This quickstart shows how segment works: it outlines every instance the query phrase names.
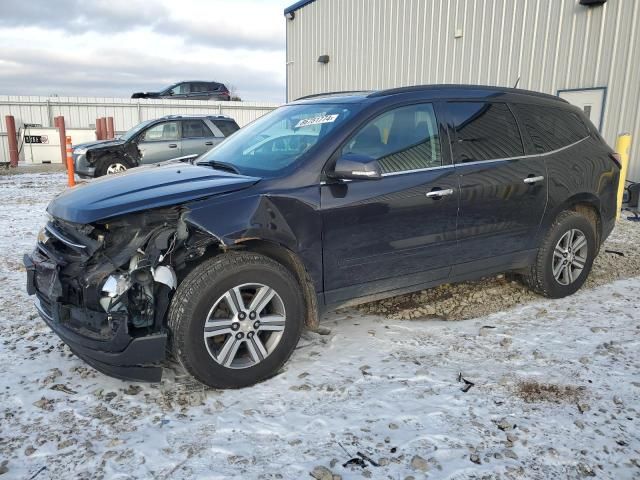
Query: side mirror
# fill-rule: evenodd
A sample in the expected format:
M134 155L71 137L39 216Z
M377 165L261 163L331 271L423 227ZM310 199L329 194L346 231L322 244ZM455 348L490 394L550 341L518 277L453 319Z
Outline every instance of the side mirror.
M348 153L338 158L332 172L328 174L329 177L339 179L364 179L377 180L382 178L382 174L379 163L374 158L358 154Z

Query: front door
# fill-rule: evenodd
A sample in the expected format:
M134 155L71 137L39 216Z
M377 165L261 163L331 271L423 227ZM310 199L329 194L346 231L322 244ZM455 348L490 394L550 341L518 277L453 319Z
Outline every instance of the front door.
M191 82L189 85L189 93L187 94L187 98L193 100L208 100L211 96L210 88L210 84L206 82Z
M178 121L168 121L155 124L142 132L138 141L138 147L140 154L140 163L145 164L154 163L168 160L181 156L180 126Z
M519 258L519 254L535 248L535 238L546 207L547 187L547 177L544 159L536 156L526 156L519 128L510 107L506 103L476 102L448 102L446 108L451 129L452 149L460 184L460 210L457 229L458 247L455 255L457 264L467 264L454 268L453 274L468 274L503 264L511 264Z
M432 104L426 103L391 109L364 125L337 154L357 154L377 158L384 176L377 180L329 181L321 187L321 204L323 223L323 259L325 299L327 303L338 303L345 300L404 288L448 278L455 244L456 217L458 206L458 184L454 169L442 155L441 132Z

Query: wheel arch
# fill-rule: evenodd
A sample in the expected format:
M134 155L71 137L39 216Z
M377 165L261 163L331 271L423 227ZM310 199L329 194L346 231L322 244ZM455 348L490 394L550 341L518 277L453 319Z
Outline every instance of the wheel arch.
M239 239L230 244L225 242L224 239L212 233L196 227L192 235L198 235L201 239L197 243L202 245L202 249L193 256L193 260L186 262L178 272L179 277L183 279L200 263L210 258L224 254L230 251L244 250L261 254L279 263L292 273L301 287L305 309L305 326L310 329L316 329L319 323L319 304L315 286L311 276L300 257L289 248L275 241L254 237Z
M568 198L563 202L557 206L546 216L546 220L542 231L542 235L560 213L567 210L575 211L586 217L594 226L594 230L596 234L597 244L597 248L599 249L602 237L602 226L601 204L600 200L596 195L589 193L579 193Z
M315 286L308 272L299 256L294 252L288 248L276 242L257 238L251 238L249 239L236 241L234 245L228 250L245 250L261 254L279 263L289 270L295 277L301 287L305 308L305 326L312 330L317 328L319 323L319 317L318 298L316 292Z

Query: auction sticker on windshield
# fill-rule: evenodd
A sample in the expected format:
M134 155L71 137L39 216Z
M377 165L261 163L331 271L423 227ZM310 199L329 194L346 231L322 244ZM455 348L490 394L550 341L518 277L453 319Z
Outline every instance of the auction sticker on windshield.
M330 115L325 115L304 119L300 120L295 126L294 128L299 128L314 125L328 123L332 123L338 118L339 114L334 114Z

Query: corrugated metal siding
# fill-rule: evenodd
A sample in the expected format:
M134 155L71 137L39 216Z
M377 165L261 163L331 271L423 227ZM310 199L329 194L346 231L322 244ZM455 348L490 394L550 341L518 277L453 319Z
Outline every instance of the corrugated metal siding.
M640 182L640 138L640 0L609 0L604 6L588 8L572 0L318 0L295 11L295 20L287 21L287 95L289 100L308 94L342 90L379 89L416 84L453 83L513 86L520 76L518 87L557 94L558 90L597 87L608 87L602 134L612 146L618 133L629 132L633 135L629 178ZM322 53L330 56L329 65L318 64L317 59ZM462 37L455 38L456 29L462 29Z
M39 124L45 127L52 127L54 116L64 115L66 128L94 128L97 117L114 116L114 124L117 131L124 132L142 121L172 114L222 114L234 118L239 125L243 126L277 107L278 104L254 102L210 102L206 101L98 98L68 97L0 96L0 162L8 162L8 152L6 132L5 115L13 115L16 119L16 127L20 128L24 123Z
M8 137L6 133L0 133L0 162L8 162L9 160L8 149Z

